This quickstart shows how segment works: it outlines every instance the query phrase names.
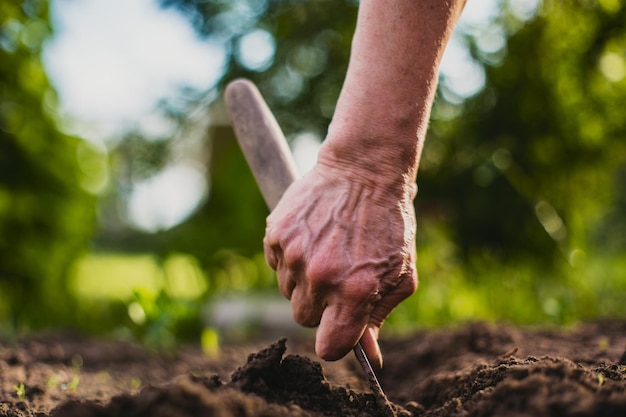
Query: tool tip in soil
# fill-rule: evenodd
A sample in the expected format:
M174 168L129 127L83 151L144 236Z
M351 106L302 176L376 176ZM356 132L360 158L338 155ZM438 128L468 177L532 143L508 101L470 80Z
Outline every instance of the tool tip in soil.
M370 387L375 397L377 405L379 406L381 416L386 417L397 417L397 414L385 394L364 351L360 342L358 342L354 348L354 352L357 359L365 373Z

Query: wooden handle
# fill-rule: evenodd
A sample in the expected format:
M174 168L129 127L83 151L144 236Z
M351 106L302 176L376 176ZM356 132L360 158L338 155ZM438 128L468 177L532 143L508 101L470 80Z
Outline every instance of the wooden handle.
M291 153L285 138L277 122L257 88L251 81L244 79L237 79L228 84L225 91L225 100L233 125L236 136L243 153L269 208L273 210L286 190L299 176Z

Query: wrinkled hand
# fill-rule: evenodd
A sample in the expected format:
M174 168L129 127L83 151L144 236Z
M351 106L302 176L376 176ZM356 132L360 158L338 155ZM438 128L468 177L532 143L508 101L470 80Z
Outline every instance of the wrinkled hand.
M412 202L416 192L414 184L392 191L376 183L376 179L319 163L309 174L292 184L268 218L264 247L268 263L277 273L280 292L291 301L294 318L299 324L309 327L319 326L316 335L316 353L324 360L336 360L346 355L360 339L372 364L382 367L382 359L377 340L379 330L385 319L396 306L417 289L417 275L415 267L415 215Z

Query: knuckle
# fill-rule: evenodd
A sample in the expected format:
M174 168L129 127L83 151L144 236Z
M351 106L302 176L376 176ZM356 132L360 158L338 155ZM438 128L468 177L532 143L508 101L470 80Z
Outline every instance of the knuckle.
M413 267L405 276L402 280L399 286L399 291L407 295L407 297L416 292L418 285L418 278L417 271Z
M311 268L307 268L307 272L306 275L308 283L312 291L319 292L326 288L331 286L332 279L325 271L317 269Z
M342 276L342 268L337 262L337 258L333 256L326 256L323 254L317 254L309 259L309 261L306 266L306 275L311 285L312 289L317 290L335 286L337 278L338 277Z
M298 309L293 309L293 317L296 322L302 326L306 327L310 327L310 328L318 326L320 322L320 318L313 314L309 311L303 308Z
M303 264L304 254L301 247L297 241L292 241L285 245L285 248L283 252L283 258L286 265L290 268L298 268Z
M265 238L264 240L264 252L266 261L273 270L277 270L278 264L279 264L280 250L276 248L272 248L269 244Z

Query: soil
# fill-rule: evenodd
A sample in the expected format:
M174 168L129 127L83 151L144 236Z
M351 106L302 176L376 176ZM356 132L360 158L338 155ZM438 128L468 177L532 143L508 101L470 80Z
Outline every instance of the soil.
M66 334L32 337L12 343L0 342L0 417L61 416L101 417L110 416L268 416L383 416L369 388L363 372L352 355L334 363L319 363L312 352L313 340L277 340L263 345L253 344L224 346L217 357L208 357L197 347L185 347L172 354L158 354L127 342L97 340ZM378 376L397 416L626 416L626 323L588 323L568 329L525 329L511 326L474 323L447 330L424 331L405 337L384 337L381 344L386 364Z

